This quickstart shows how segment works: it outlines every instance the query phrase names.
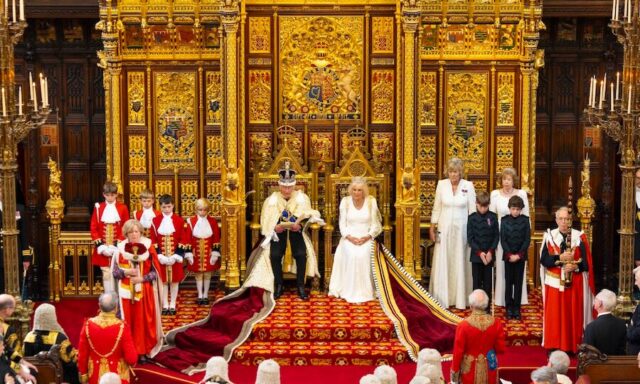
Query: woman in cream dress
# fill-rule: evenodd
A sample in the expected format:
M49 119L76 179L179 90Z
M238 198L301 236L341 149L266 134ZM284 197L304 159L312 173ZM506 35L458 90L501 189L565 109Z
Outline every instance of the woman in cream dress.
M502 217L509 214L508 202L511 197L516 195L522 198L524 205L521 214L530 217L528 197L525 191L514 188L517 178L517 174L514 168L505 168L501 174L502 188L491 191L490 200L490 210L498 215L498 222L500 223ZM496 250L496 269L494 302L496 306L505 306L505 271L502 246L499 244ZM528 304L526 283L527 275L526 262L525 267L521 300L522 305Z
M329 295L342 298L351 303L360 303L376 299L371 269L371 257L374 247L374 238L379 235L382 229L380 215L375 198L369 196L366 181L362 178L356 176L348 187L349 195L342 199L340 205L339 226L341 238L336 250L329 288Z
M447 167L448 179L438 180L431 220L430 237L435 243L433 258L433 265L429 288L432 295L445 307L453 305L460 309L465 309L467 297L472 287L471 271L469 260L469 248L467 242L467 225L468 215L476 210L475 205L475 190L472 182L461 178L464 170L462 160L452 157L448 162Z

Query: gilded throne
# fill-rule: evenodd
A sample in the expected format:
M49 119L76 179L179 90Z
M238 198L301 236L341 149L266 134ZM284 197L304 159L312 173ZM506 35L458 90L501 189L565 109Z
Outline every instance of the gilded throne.
M317 192L318 179L316 173L308 172L302 163L302 157L293 147L292 142L297 139L295 128L286 124L276 128L280 149L274 158L266 157L262 159L261 164L254 167L259 170L254 176L253 183L255 195L250 224L252 245L258 241L260 234L260 220L262 205L268 196L278 188L279 172L288 161L291 169L296 172L296 189L302 189L309 197L313 208L318 209ZM319 255L319 224L310 224L311 237L316 255ZM283 261L283 271L289 271L293 262L291 253L288 248ZM316 277L312 284L312 289L317 290L319 286L319 281ZM295 273L285 273L285 279L295 279Z
M326 195L325 208L323 213L326 224L324 228L324 249L325 253L324 274L324 289L328 290L333 264L333 258L334 250L338 243L339 237L335 231L339 219L338 210L341 199L348 194L348 187L354 177L362 177L366 179L370 195L376 198L382 216L383 234L383 240L386 247L390 249L391 239L390 211L389 174L376 172L380 165L373 164L369 160L364 145L367 135L367 131L359 127L349 129L348 136L350 150L345 154L337 173L327 175L325 182L326 188Z

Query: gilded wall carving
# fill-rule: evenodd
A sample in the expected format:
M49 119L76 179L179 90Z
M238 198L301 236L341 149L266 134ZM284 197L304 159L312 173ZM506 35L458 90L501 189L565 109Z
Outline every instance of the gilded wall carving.
M393 53L394 49L394 21L393 17L372 17L372 54L382 54Z
M488 107L488 74L479 72L461 73L451 72L446 75L446 129L444 142L447 143L446 158L457 157L465 160L465 169L471 173L488 172L487 149L488 130L486 126L486 122Z
M222 120L222 84L221 73L218 71L206 71L206 97L207 103L206 107L207 113L206 123L209 125L220 124Z
M436 137L433 135L427 135L423 134L419 136L418 153L418 162L420 169L420 173L428 173L435 174L436 172L437 151L436 150Z
M394 99L394 70L372 70L371 93L371 105L372 123L393 123L393 110L395 106Z
M250 123L271 123L271 92L272 88L271 83L271 70L250 70L248 75L249 89L249 109L248 111Z
M392 168L395 150L394 135L393 133L371 133L371 153L372 157L371 161L374 165L377 172L384 173L389 172Z
M127 75L128 82L127 86L128 96L128 125L146 125L145 113L146 111L145 104L146 97L145 88L145 77L144 72L128 72Z
M196 169L196 126L197 114L195 108L196 99L195 72L155 72L154 77L155 110L156 122L156 142L157 148L156 155L157 169Z
M181 184L180 190L181 212L180 212L182 216L189 216L195 214L195 204L196 200L200 197L199 192L198 185L198 181L194 180L182 180L180 186Z
M211 204L211 209L210 214L213 216L220 217L222 213L221 206L222 201L221 184L221 180L209 180L206 182L207 186L207 198Z
M271 133L253 133L249 135L249 158L253 167L253 172L263 171L262 168L267 166L268 161L272 159L273 148L272 137Z
M420 193L419 197L420 203L420 211L421 221L426 222L430 222L432 209L435 199L435 193L437 181L435 180L420 180Z
M134 210L138 209L139 205L139 195L141 191L147 188L147 182L143 180L131 180L129 183L129 208L130 212L134 212Z
M206 136L206 167L207 173L221 172L221 167L223 163L223 141L221 136Z
M509 167L513 167L514 145L514 136L505 136L501 135L496 137L496 149L495 153L496 159L496 172L499 173L505 168Z
M498 126L514 126L515 88L515 73L498 73L498 109L497 107L498 114Z
M360 16L284 16L280 19L280 48L281 112L284 119L360 119L362 111L363 49L364 19Z
M270 53L271 32L270 17L249 17L249 53L253 54Z
M437 87L436 78L437 80L436 72L420 72L419 97L419 119L420 125L427 125L432 126L436 125Z
M147 156L146 136L142 135L129 135L128 137L129 157L128 155L129 167L129 173L134 174L143 174L147 173L147 166L146 164Z
M316 132L310 134L310 158L318 160L331 160L333 157L334 146L333 145L333 133L314 133Z
M165 194L168 194L174 196L175 196L173 188L173 182L170 180L155 180L155 186L154 190L156 197L156 201L161 195Z

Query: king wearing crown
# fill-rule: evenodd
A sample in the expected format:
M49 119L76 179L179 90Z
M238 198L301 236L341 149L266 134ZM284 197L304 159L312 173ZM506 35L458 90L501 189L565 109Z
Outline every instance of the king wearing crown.
M291 248L291 253L295 261L291 271L295 270L298 293L299 297L304 300L309 299L305 289L305 276L312 277L318 275L317 261L310 238L304 231L305 225L309 221L321 222L320 213L316 210L312 209L309 197L301 190L296 190L296 171L290 168L290 164L287 160L283 169L279 170L279 190L271 194L263 204L261 216L261 230L266 239L262 244L263 248L268 249L274 277L274 296L277 300L283 293L283 260L288 243Z

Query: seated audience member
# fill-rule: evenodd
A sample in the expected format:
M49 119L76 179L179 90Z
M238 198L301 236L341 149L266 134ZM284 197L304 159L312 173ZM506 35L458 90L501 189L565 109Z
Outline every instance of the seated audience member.
M206 372L202 382L205 383L232 384L229 378L228 373L228 363L223 357L219 356L214 356L209 359L206 364Z
M635 310L630 321L627 331L627 353L630 355L635 355L640 353L640 305L638 305ZM636 267L634 270L635 281L635 285L640 289L640 267ZM640 238L640 233L635 237Z
M0 334L3 335L3 344L4 354L8 360L13 371L25 381L31 381L35 382L35 378L30 374L30 370L37 372L37 368L32 364L22 358L20 344L16 330L6 322L14 313L16 304L15 299L12 295L6 294L0 294Z
M554 350L549 356L548 362L548 366L553 369L557 374L557 379L559 384L571 384L572 382L566 374L570 365L570 359L568 355L564 352L560 350Z
M532 372L530 377L533 384L558 384L556 371L551 368L547 366L545 366L537 369Z
M378 377L372 374L367 374L360 379L359 384L382 384L382 383Z
M425 348L420 351L418 355L418 360L416 370L416 375L420 375L420 370L423 365L432 365L437 372L437 376L432 377L427 375L434 383L444 382L444 376L442 370L442 357L440 353L435 349Z
M582 343L593 346L603 353L609 355L624 355L626 347L626 325L624 320L617 318L611 313L616 305L616 294L609 290L605 289L599 292L595 297L593 305L598 314L597 318L586 326Z
M441 376L441 368L439 368L435 365L431 364L422 365L416 375L416 377L423 377L428 378L431 383L436 384L445 384L445 380Z
M257 375L255 384L280 384L280 366L275 360L269 359L260 363L258 367Z
M374 375L380 379L381 384L397 384L397 374L394 368L388 365L381 365L376 367L374 371Z
M99 384L121 384L122 382L119 375L113 372L108 372L101 376L100 379Z
M4 378L4 383L14 383L16 376L14 371L11 367L11 363L6 354L5 355L4 336L0 335L0 378Z
M50 350L53 345L60 345L60 356L63 364L64 378L65 382L73 384L79 383L77 364L77 351L71 344L66 334L58 322L54 305L44 303L37 307L34 314L34 318L33 329L25 337L23 345L24 356L34 356L40 352L46 352Z

